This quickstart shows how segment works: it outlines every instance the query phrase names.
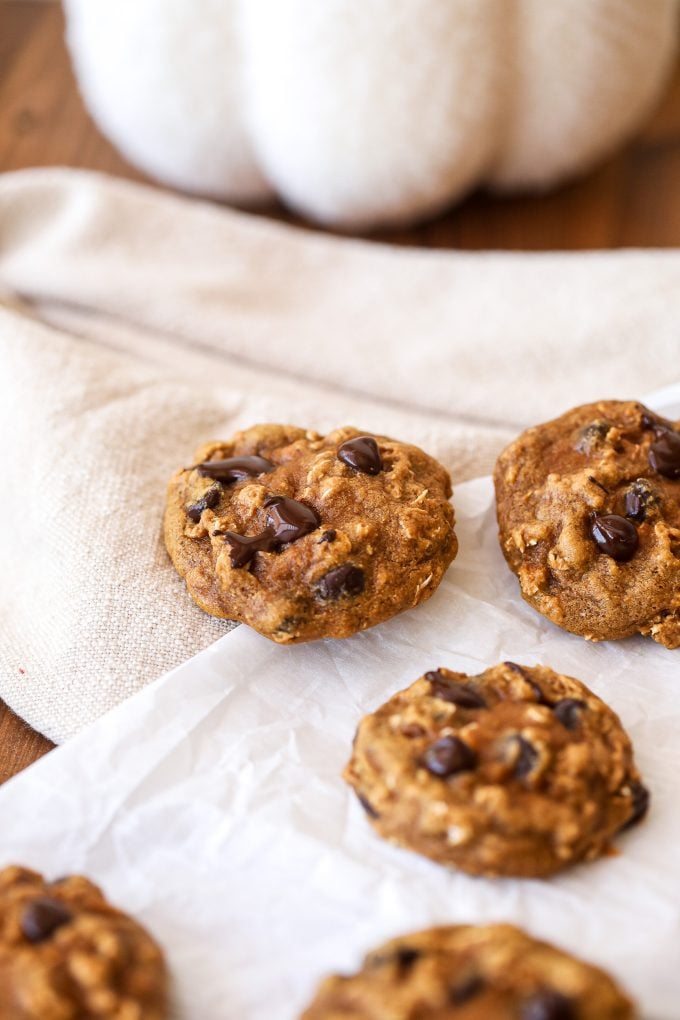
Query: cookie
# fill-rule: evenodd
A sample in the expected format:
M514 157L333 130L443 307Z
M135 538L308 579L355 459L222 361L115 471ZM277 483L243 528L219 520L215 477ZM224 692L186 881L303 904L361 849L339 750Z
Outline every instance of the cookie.
M449 475L442 466L419 448L381 436L369 436L347 426L325 436L288 425L258 425L237 434L228 442L211 442L198 450L193 466L176 472L169 485L164 531L167 549L194 602L213 615L245 622L270 639L287 644L327 637L341 638L375 625L429 598L457 551Z
M13 865L0 871L0 1014L4 1020L142 1020L163 1020L168 1016L165 966L160 949L140 925L107 903L99 889L82 876L72 876L47 883L37 872Z
M592 640L618 639L641 633L670 648L680 647L680 424L659 417L637 402L607 401L577 407L553 421L529 429L501 453L494 472L501 548L510 567L518 577L523 598L557 625Z
M393 842L474 875L545 877L579 860L591 860L607 852L611 838L621 829L642 819L650 799L634 763L631 743L615 713L582 683L542 666L526 667L504 662L473 678L443 668L429 672L360 722L344 778L354 789L377 833Z
M530 936L509 924L482 926L462 925L437 927L392 940L367 955L359 972L352 976L330 976L321 985L312 1003L303 1014L301 1020L392 1020L506 1020L635 1020L637 1014L631 1001L603 971Z

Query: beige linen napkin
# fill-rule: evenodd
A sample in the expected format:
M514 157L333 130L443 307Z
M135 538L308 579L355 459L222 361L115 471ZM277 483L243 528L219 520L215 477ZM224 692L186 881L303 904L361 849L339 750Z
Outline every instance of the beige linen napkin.
M680 377L680 252L562 255L467 254L415 251L329 238L87 173L37 169L0 177L0 378L0 416L6 484L0 512L0 561L5 575L0 613L0 695L35 727L60 742L153 678L186 659L230 628L193 607L167 559L159 532L166 480L200 442L258 421L283 420L326 430L344 422L418 442L444 462L457 482L489 471L498 449L522 427L586 399L637 396Z

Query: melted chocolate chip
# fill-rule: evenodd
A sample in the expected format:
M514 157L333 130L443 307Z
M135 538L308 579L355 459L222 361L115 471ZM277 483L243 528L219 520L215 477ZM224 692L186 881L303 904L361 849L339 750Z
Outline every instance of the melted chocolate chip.
M639 543L638 531L631 522L624 517L614 514L598 515L593 518L591 526L591 534L600 551L621 563L630 560L637 550Z
M20 921L20 925L22 932L26 939L33 943L41 942L49 938L58 928L71 921L73 915L70 911L61 901L47 897L42 897L29 902L24 909Z
M659 496L647 479L639 478L631 484L624 496L624 510L626 517L642 523L646 518L649 510L659 505Z
M449 998L451 1003L455 1005L460 1005L469 1001L482 991L485 983L482 977L479 974L471 973L461 979L452 986L449 991Z
M447 702L466 708L474 709L486 707L486 701L478 692L468 685L446 677L439 670L427 672L424 676L431 684L430 691L431 695Z
M329 529L323 533L319 540L317 544L327 543L331 543L335 540L337 533L335 529Z
M363 592L365 585L365 577L362 569L350 564L345 564L328 572L319 582L318 591L321 598L326 599L336 599L346 596L356 596Z
M200 520L202 513L205 509L213 509L219 501L220 495L220 490L219 486L213 486L205 492L202 497L192 504L186 506L185 510L188 517L197 524Z
M366 814L375 819L379 818L379 814L373 807L367 799L361 794L357 794L357 798L362 807L366 813Z
M579 439L575 447L576 451L584 454L588 454L603 444L611 427L611 423L603 419L598 419L583 428L580 433Z
M521 1020L576 1020L576 1012L571 1001L559 993L552 991L546 990L534 994L522 1004Z
M305 504L290 498L281 496L270 496L263 505L268 508L267 521L268 528L272 529L274 539L280 544L289 544L317 528L320 523L320 518L312 508Z
M632 803L633 813L623 827L625 829L633 826L640 822L646 815L648 811L650 802L650 794L647 788L641 783L636 782L631 785Z
M337 454L339 459L348 466L360 472L376 476L383 468L383 463L376 440L369 436L362 436L347 441L340 446Z
M425 767L433 774L441 778L445 778L459 772L473 769L476 763L476 757L472 749L460 739L454 736L447 736L439 739L426 750L422 760Z
M265 458L254 455L252 456L234 457L203 462L196 467L200 475L212 478L224 484L228 484L248 478L256 477L273 470L275 465Z
M565 728L569 730L573 730L577 729L580 723L580 713L585 707L585 703L577 699L569 698L558 700L553 709L555 715Z
M290 498L281 496L270 496L263 505L268 508L266 527L263 532L255 536L243 536L231 531L224 532L224 537L231 550L230 555L231 563L234 568L245 567L257 551L272 552L302 537L319 526L320 520L316 513L311 507Z
M538 752L530 742L520 735L517 735L514 739L519 748L519 753L515 764L514 773L517 779L522 779L529 775L533 770L538 760L539 756Z
M668 429L660 433L655 441L651 444L648 455L650 464L654 470L663 476L673 480L680 479L680 433Z

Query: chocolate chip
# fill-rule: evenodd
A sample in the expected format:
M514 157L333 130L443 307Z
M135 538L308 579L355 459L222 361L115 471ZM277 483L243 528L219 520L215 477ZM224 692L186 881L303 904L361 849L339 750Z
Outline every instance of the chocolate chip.
M648 510L659 505L659 496L647 479L639 478L631 484L624 496L624 511L626 516L638 522L642 522L646 519Z
M469 973L453 985L449 991L449 998L451 1003L455 1005L460 1005L467 1002L476 996L483 990L485 983L483 979L479 974Z
M535 994L522 1005L521 1020L576 1020L576 1014L572 1002L564 996L556 992L545 990Z
M575 447L577 452L588 454L603 444L611 427L611 423L603 419L598 419L583 428L580 433L579 439Z
M379 814L373 807L367 799L362 795L357 793L357 799L368 816L376 819L379 818Z
M519 779L523 779L532 772L539 758L538 752L530 742L520 735L517 735L514 739L519 748L519 752L515 763L514 774Z
M660 419L650 411L645 410L640 419L640 427L644 430L656 429L660 423Z
M337 454L339 459L348 466L360 472L376 476L383 468L383 463L376 440L369 436L362 436L347 441L340 446Z
M431 695L447 702L466 708L474 709L486 707L486 702L480 694L467 684L448 678L438 670L425 673L425 677L430 683L431 687L430 691Z
M243 568L250 563L255 553L259 551L268 552L274 551L280 546L274 539L272 532L268 529L255 536L244 536L232 531L224 532L225 541L230 547L230 561L233 568Z
M650 802L650 794L647 788L640 782L631 783L632 806L633 813L623 827L625 829L633 826L640 822L646 815L648 811Z
M337 533L335 529L329 529L323 533L319 540L317 544L327 543L331 543L335 540Z
M255 455L251 456L235 457L206 461L196 466L200 475L212 478L224 484L228 484L248 478L256 477L273 470L275 466L272 462L262 457Z
M318 527L320 520L315 511L307 505L287 497L279 496L270 496L263 505L268 508L266 521L267 525L263 532L254 536L243 536L230 530L224 533L225 539L231 550L230 557L232 567L241 568L249 564L254 554L259 551L266 552L276 551L282 546L297 540Z
M573 730L577 729L580 723L580 711L585 708L585 703L577 699L569 698L558 700L553 709L555 715L565 728L569 730Z
M317 528L320 523L320 519L316 512L308 505L287 497L279 496L270 496L263 505L268 508L267 521L268 527L273 530L273 539L280 544L289 544Z
M322 599L336 599L346 596L355 596L363 592L365 584L365 577L362 569L350 564L345 564L328 572L319 582L318 593Z
M433 774L441 778L445 778L459 772L473 769L476 763L476 757L472 749L459 738L452 736L447 736L438 740L425 751L422 761L425 767Z
M193 521L199 523L203 510L207 509L213 509L219 501L220 495L220 490L219 486L213 486L205 492L203 496L194 503L189 505L185 508L187 516Z
M630 560L637 550L639 543L637 530L632 522L623 517L613 514L598 515L593 518L591 526L591 534L600 551L621 563Z
M399 969L402 973L410 971L410 970L421 955L420 951L414 948L407 946L402 946L397 948L394 955L394 959Z
M25 938L34 943L41 942L49 938L58 928L71 921L73 915L70 911L61 901L47 897L42 897L29 902L24 909L20 921L20 927Z
M648 455L650 464L654 470L663 476L673 480L680 479L680 433L669 429L662 432L660 436L651 444Z

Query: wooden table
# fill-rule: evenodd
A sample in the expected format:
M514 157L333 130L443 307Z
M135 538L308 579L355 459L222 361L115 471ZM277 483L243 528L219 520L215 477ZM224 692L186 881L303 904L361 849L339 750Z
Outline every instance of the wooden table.
M436 220L408 230L368 235L392 243L436 248L555 249L614 248L624 246L680 246L680 65L665 99L638 140L587 177L547 195L503 199L477 192L456 208ZM100 135L86 113L77 92L62 39L63 19L57 3L0 0L0 167L2 171L55 164L95 169L142 182L144 175L130 167ZM53 745L25 724L0 702L0 783L48 751ZM277 206L262 213L295 222L296 218Z

